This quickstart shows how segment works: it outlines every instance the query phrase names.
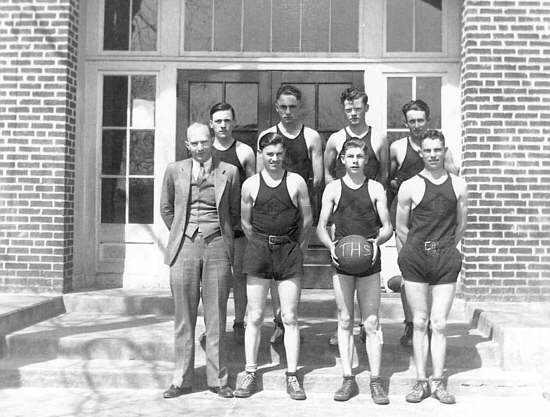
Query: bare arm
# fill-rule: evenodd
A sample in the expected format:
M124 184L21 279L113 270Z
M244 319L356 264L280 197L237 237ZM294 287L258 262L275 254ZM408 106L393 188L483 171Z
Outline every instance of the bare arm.
M337 257L335 253L335 243L331 238L327 230L327 225L334 208L334 195L336 191L333 183L326 186L322 196L322 205L316 230L316 234L323 245L330 250L331 256L334 262L337 263Z
M396 246L399 253L407 239L409 228L408 224L412 201L412 192L409 180L401 184L398 194L398 201L396 217Z
M383 226L379 230L378 235L375 240L378 247L390 239L393 233L393 228L390 221L390 217L387 205L386 193L382 185L375 183L373 188L375 188L373 195L374 195L376 200L375 203L376 209L380 220Z
M310 158L312 162L313 174L313 185L314 189L318 189L321 185L323 177L323 162L322 141L320 135L316 131L310 130L311 134L309 138L310 154Z
M388 180L389 164L389 148L387 139L386 135L380 135L376 140L376 144L378 151L375 151L379 160L379 171L377 177L378 180L381 184L386 185Z
M457 175L458 175L459 171L459 170L455 163L451 152L447 149L445 153L444 166L447 171L452 174Z
M455 231L455 244L457 244L462 240L466 226L467 222L467 202L468 198L467 187L466 183L462 180L458 178L455 178L458 190L457 207L457 225Z
M162 186L160 202L160 213L163 220L169 231L171 228L174 217L174 183L173 178L171 172L170 166L168 166L165 172Z
M252 227L251 222L253 202L251 191L253 185L251 179L247 179L243 184L241 192L241 226L243 231L249 240L252 236Z
M328 184L335 179L334 178L331 173L332 168L335 163L337 156L336 143L335 145L336 140L334 134L329 137L324 154L324 166L325 184Z
M395 141L390 147L390 163L389 180L389 184L391 188L397 189L397 183L394 179L396 173L399 166L397 158L397 145Z
M297 182L297 199L298 207L300 211L302 223L300 228L299 241L300 245L307 241L308 236L311 228L312 222L312 217L311 208L308 191L305 181L298 175L296 174L292 176L295 177Z
M243 143L243 144L239 143L240 147L236 149L241 152L239 152L239 159L245 171L246 177L247 179L256 173L256 158L253 151L251 147Z

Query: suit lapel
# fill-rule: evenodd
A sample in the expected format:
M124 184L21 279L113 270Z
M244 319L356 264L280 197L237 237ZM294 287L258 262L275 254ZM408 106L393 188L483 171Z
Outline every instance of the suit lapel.
M183 212L182 219L187 219L187 210L189 202L191 195L191 187L192 165L192 159L185 159L181 167L181 172L182 190L185 196L185 203L182 208Z

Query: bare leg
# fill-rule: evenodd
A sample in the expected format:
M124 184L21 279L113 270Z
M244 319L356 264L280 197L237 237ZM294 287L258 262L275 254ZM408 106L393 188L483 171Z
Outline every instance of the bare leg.
M287 361L287 368L288 372L296 372L299 356L300 338L297 313L300 298L301 286L300 278L293 278L282 281L277 281L277 290L279 294L282 321L285 329L284 342Z
M265 308L266 300L271 280L248 275L247 280L248 312L248 319L245 334L245 345L246 371L251 372L255 372L257 368L257 358L258 350L261 334L261 327L263 323L263 316Z
M357 292L362 316L362 320L366 333L366 348L372 377L376 377L380 376L380 372L382 345L383 341L381 331L379 325L378 315L380 303L380 274L376 273L367 277L356 278L356 282Z
M333 278L333 285L337 307L338 321L337 334L339 351L343 369L343 376L352 376L352 365L354 345L353 340L354 310L354 300L355 284L356 278L352 276L334 273Z
M447 320L455 294L456 283L448 284L435 285L431 287L432 293L432 305L430 317L432 333L431 344L431 353L433 369L433 377L438 378L442 377L445 362L446 350L446 328Z
M426 379L426 365L429 343L427 333L427 327L429 307L428 300L429 287L427 283L422 283L410 281L405 281L405 289L407 293L407 298L413 314L414 331L413 332L413 350L415 366L416 366L417 379Z

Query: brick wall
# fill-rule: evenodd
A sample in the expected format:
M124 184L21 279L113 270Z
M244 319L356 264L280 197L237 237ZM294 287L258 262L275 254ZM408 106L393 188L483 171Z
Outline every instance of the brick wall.
M465 0L463 4L462 62L461 73L463 137L463 174L468 182L470 191L469 224L464 241L465 265L463 275L463 293L466 299L517 300L550 300L550 1L529 1Z
M70 290L72 278L73 236L75 110L76 102L76 68L78 13L78 0L1 0L0 5L0 291L59 292Z

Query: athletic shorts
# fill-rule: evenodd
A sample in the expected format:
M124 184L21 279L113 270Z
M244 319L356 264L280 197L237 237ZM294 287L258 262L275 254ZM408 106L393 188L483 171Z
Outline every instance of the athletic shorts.
M253 236L248 242L245 254L243 272L252 276L280 281L303 276L303 256L298 242L294 241L274 245L269 243L264 239Z
M341 269L339 266L333 265L333 267L336 273L340 274L353 276L358 277L365 277L381 272L381 258L380 249L379 249L377 258L374 264L363 272L356 274L350 274Z
M401 250L398 256L398 264L404 280L422 283L426 283L430 285L447 284L456 282L462 266L462 256L455 246L451 246L435 251L427 251L421 246L417 244L406 243Z

